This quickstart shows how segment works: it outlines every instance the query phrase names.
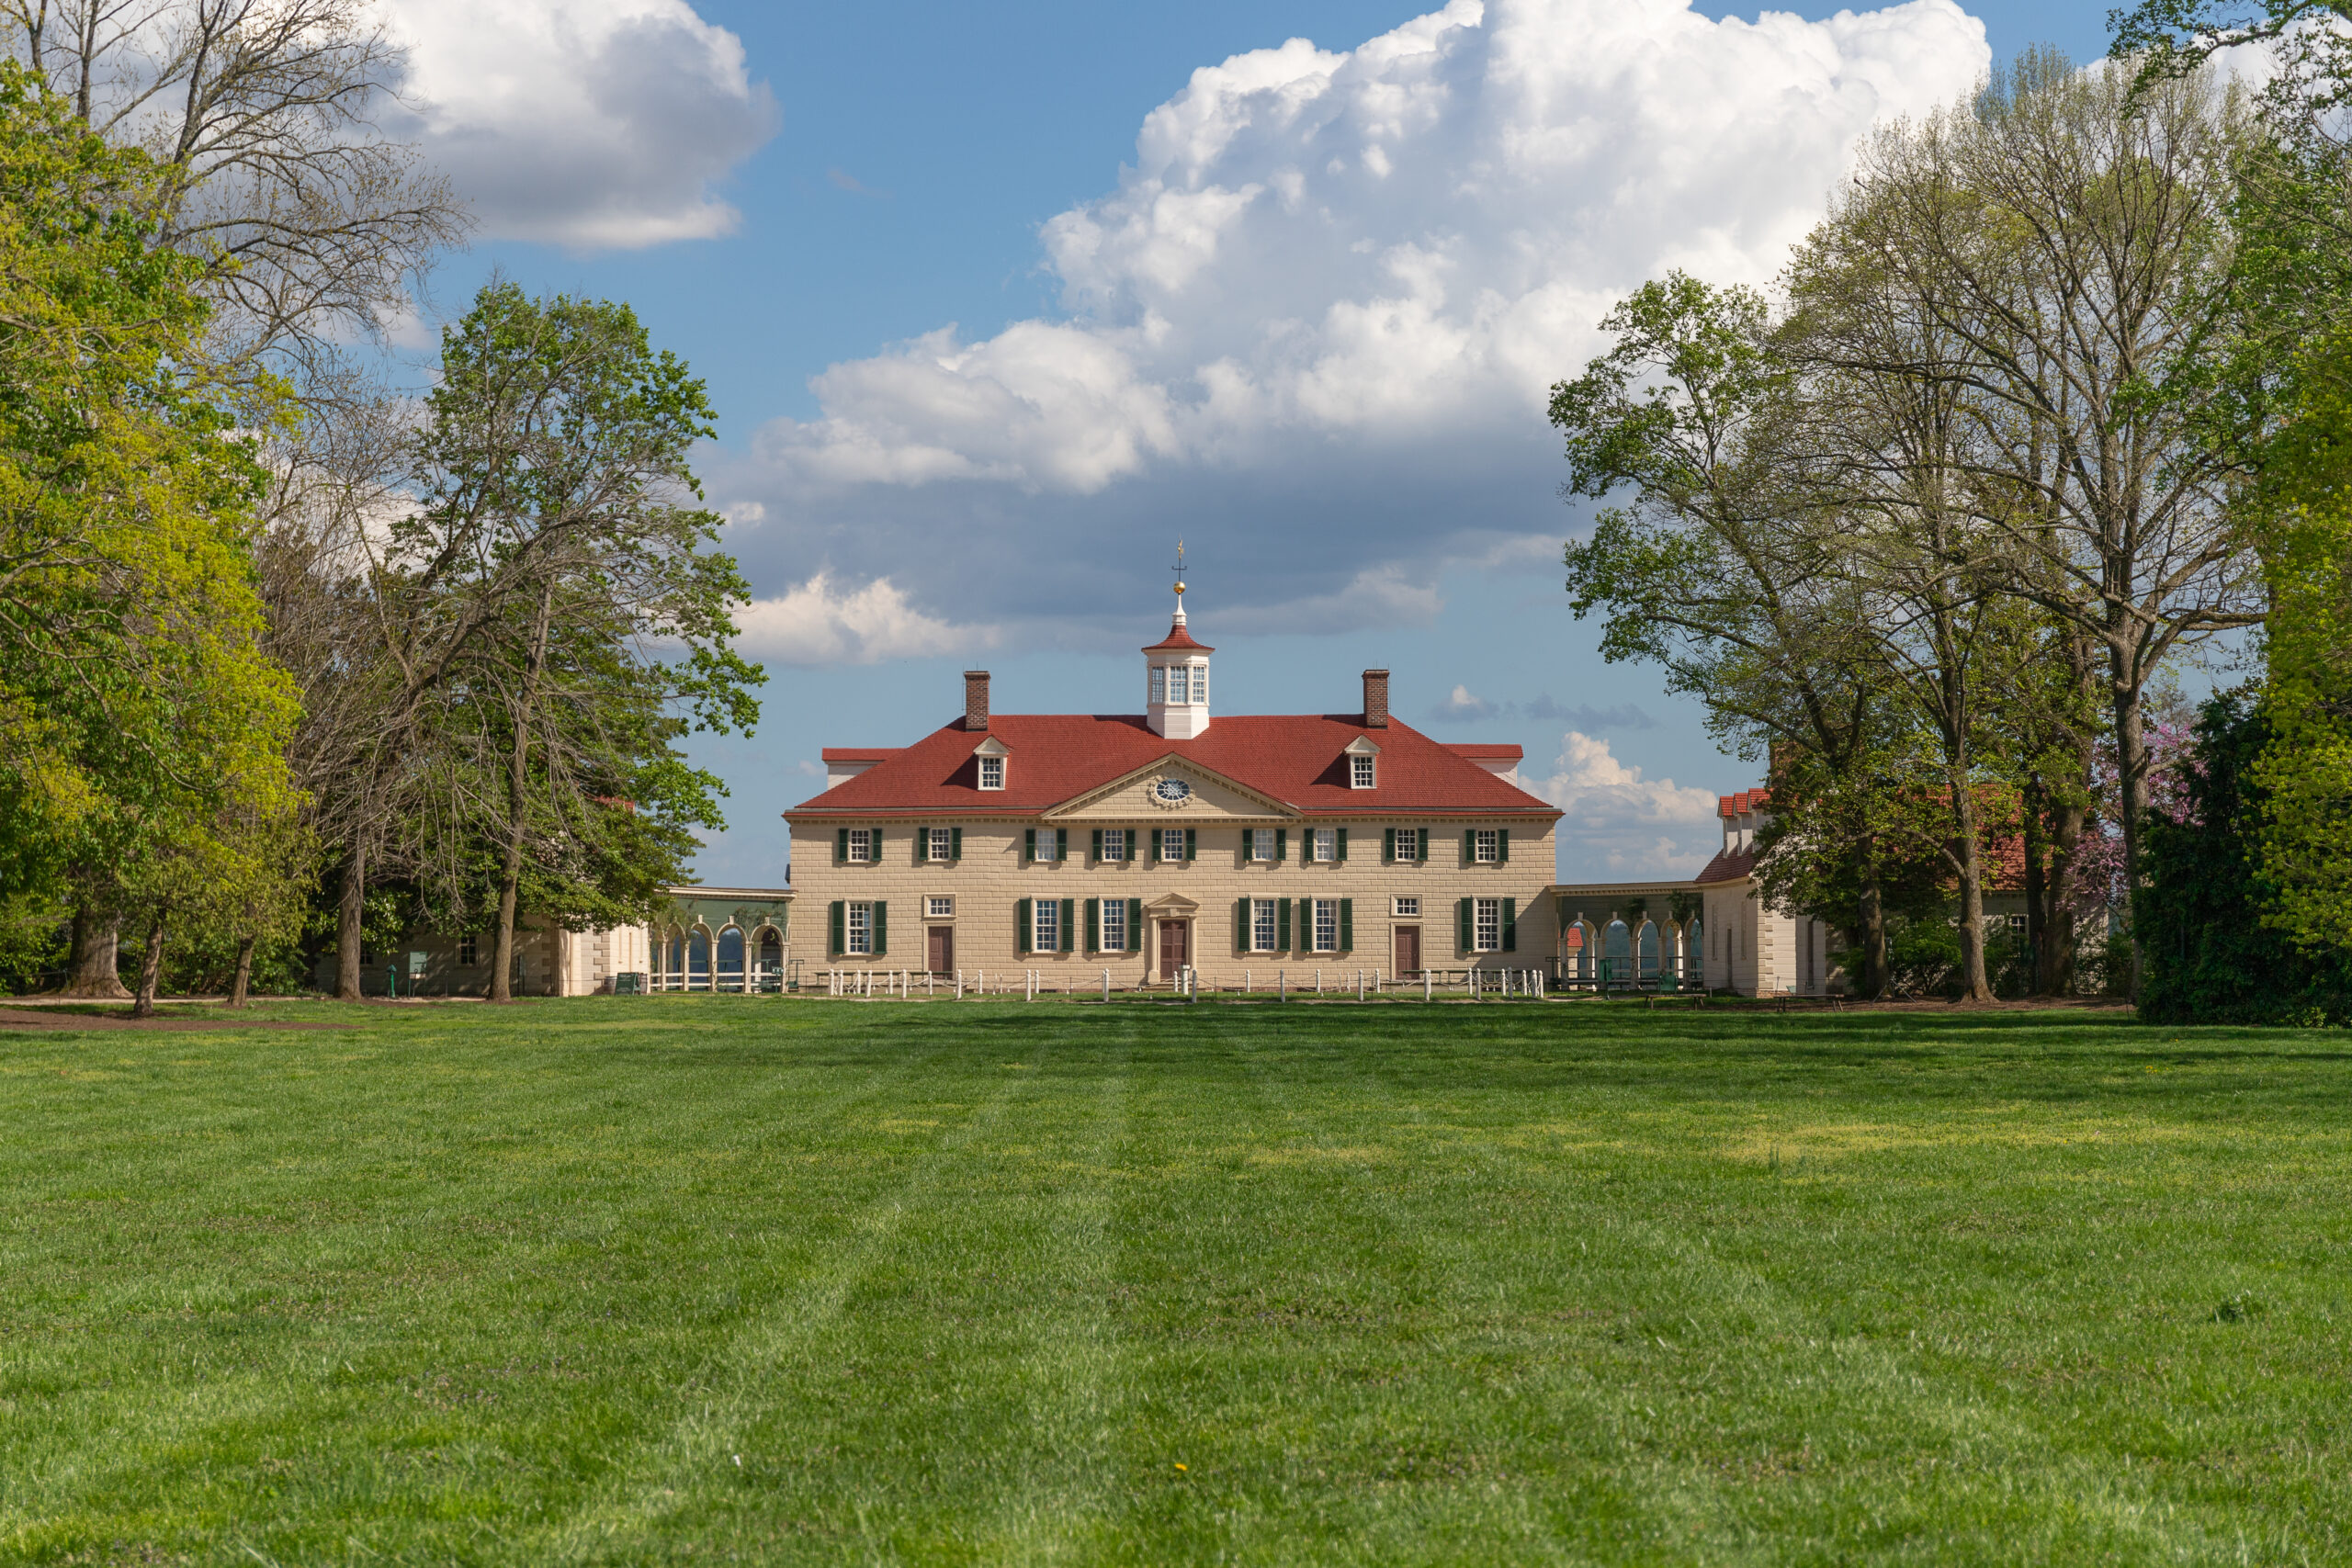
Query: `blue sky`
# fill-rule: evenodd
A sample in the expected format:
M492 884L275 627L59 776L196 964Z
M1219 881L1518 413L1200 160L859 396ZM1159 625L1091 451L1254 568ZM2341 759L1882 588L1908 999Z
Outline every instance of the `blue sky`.
M1181 8L1056 4L747 5L708 0L400 0L416 51L427 148L478 202L483 237L439 273L424 324L456 311L493 265L531 288L625 299L709 381L724 423L701 468L762 601L748 640L772 672L758 735L696 745L732 789L729 828L701 856L700 875L741 886L782 879L787 842L776 812L814 792L820 746L903 743L955 713L967 664L990 668L1002 711L1134 711L1141 705L1139 646L1164 631L1172 542L1187 538L1194 632L1215 645L1222 711L1347 711L1367 664L1393 670L1398 713L1442 738L1522 743L1528 782L1565 804L1562 874L1592 877L1685 869L1713 840L1703 800L1755 780L1645 668L1601 665L1561 592L1557 548L1583 516L1562 502L1541 387L1577 369L1607 298L1668 265L1760 283L1821 205L1855 133L1874 118L1949 99L1991 60L2047 41L2086 60L2105 47L2104 6L1916 3L1887 12L1781 15L1638 0L1458 0L1450 10L1356 0L1200 0Z

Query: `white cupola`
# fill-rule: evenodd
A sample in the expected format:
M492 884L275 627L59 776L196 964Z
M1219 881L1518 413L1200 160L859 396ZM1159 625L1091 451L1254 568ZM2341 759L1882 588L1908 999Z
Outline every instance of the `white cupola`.
M1194 641L1187 629L1182 597L1186 586L1182 580L1182 545L1180 541L1175 592L1177 598L1170 630L1165 640L1142 649L1147 657L1147 714L1152 732L1168 739L1191 739L1204 733L1209 726L1208 688L1210 647Z

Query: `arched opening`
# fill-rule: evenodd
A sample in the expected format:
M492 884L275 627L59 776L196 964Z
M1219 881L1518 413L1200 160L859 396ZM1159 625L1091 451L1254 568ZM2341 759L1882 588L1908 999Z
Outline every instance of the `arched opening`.
M1603 933L1602 946L1605 967L1601 979L1610 982L1623 982L1630 978L1632 960L1631 931L1623 920L1613 919Z
M663 943L662 985L664 989L679 989L684 986L685 939L683 929L673 927L666 929Z
M1570 979L1588 980L1591 977L1593 959L1593 931L1580 918L1566 926L1563 932L1563 972Z
M719 932L718 939L718 973L716 989L739 992L744 989L745 976L746 939L743 931L730 923Z
M1659 974L1660 957L1660 929L1656 922L1645 920L1640 930L1638 940L1639 976L1645 980L1654 979Z
M696 927L689 933L686 942L685 989L709 989L711 975L711 937L707 928Z
M758 989L781 989L783 975L783 943L780 932L774 926L763 926L756 935L757 965L755 985Z
M1695 916L1685 930L1682 950L1683 977L1693 984L1703 983L1704 935L1702 922Z

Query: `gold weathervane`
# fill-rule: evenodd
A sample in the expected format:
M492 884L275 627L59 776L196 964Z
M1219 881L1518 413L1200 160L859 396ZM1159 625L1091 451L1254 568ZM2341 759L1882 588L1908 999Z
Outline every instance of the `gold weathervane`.
M1183 544L1180 536L1176 563L1173 570L1176 577L1174 591L1180 600L1185 590L1185 585L1182 580L1183 570Z

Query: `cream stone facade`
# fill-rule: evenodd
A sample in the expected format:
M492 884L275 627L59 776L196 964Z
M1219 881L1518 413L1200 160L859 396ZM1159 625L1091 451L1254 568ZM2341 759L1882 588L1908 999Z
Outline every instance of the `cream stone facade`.
M992 715L988 674L968 672L964 716L909 747L828 750L829 788L787 813L803 928L800 948L807 966L952 973L1044 970L1053 987L1169 985L1189 970L1203 987L1308 983L1352 984L1355 974L1546 967L1558 944L1551 884L1557 810L1516 786L1517 747L1445 747L1389 716L1386 671L1366 671L1360 712L1212 717L1208 698L1209 649L1190 639L1181 603L1169 639L1147 649L1147 700L1143 715Z

